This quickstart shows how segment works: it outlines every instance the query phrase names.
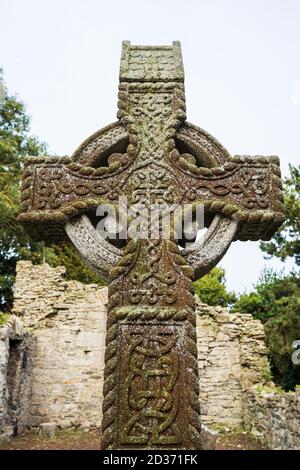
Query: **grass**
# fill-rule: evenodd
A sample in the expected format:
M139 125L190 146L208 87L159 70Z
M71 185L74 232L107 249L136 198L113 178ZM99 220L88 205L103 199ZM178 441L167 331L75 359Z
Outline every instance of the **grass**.
M99 450L101 438L99 430L93 430L85 431L84 430L58 430L52 439L40 434L36 431L28 431L23 433L4 444L0 445L0 450ZM259 441L249 434L232 434L228 433L217 436L213 447L216 450L263 450L265 449Z

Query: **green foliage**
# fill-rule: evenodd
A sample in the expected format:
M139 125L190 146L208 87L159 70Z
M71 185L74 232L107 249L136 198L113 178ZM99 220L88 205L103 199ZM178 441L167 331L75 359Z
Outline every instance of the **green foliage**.
M0 309L6 309L10 306L12 299L12 289L15 273L15 265L17 260L30 257L31 250L34 249L34 245L29 240L23 228L16 219L18 210L20 178L22 170L22 159L26 154L37 155L45 152L46 148L45 144L38 141L38 139L29 135L29 119L26 114L24 105L13 96L10 96L3 81L2 74L0 74L0 83L1 87L0 102Z
M77 280L84 283L94 283L105 286L106 282L90 269L87 266L71 243L66 242L59 245L54 244L44 249L45 258L44 258L47 263L54 267L62 265L66 267L66 279L71 280Z
M235 302L236 298L235 294L226 290L225 279L225 272L221 267L216 267L202 278L194 282L195 293L200 297L201 301L209 305L220 305L224 307L229 305Z
M286 390L293 389L297 383L300 383L300 367L292 363L291 356L293 351L292 344L294 340L300 339L300 281L299 277L295 272L288 275L278 274L269 270L263 273L256 286L254 291L248 294L242 294L234 305L231 311L236 312L241 312L252 313L254 317L262 321L264 324L266 335L266 339L272 366L272 370L275 382Z
M286 215L286 220L274 236L270 242L262 242L260 246L263 251L272 256L278 257L282 260L284 260L288 257L293 257L297 265L300 265L300 166L294 166L290 165L290 176L284 180L284 200Z
M92 282L103 283L100 279L86 267L73 247L67 243L60 247L54 245L49 248L44 247L44 243L35 243L31 241L23 227L17 220L20 191L20 180L23 168L23 158L27 155L40 155L46 153L47 145L29 134L30 121L23 103L14 96L9 95L0 70L0 310L7 310L11 306L16 262L21 259L30 260L34 263L39 263L44 260L53 266L65 264L67 271L67 278L79 280L83 282Z
M264 301L260 295L255 291L248 294L245 293L238 296L238 299L231 309L232 312L238 312L249 313L253 314L256 318L259 318L259 313L262 308L263 308L264 302Z
M300 365L293 365L291 358L293 340L300 340L300 280L299 273L292 272L288 275L278 274L271 271L266 271L258 282L252 293L240 295L232 310L237 311L251 313L264 323L268 348L272 366L272 370L275 382L286 390L294 389L296 384L300 382ZM269 255L278 257L283 261L288 257L293 257L296 264L300 266L300 166L290 166L290 176L284 180L284 197L286 216L286 220L270 242L261 242L261 249Z
M2 327L7 321L9 317L9 313L3 312L0 311L0 327Z

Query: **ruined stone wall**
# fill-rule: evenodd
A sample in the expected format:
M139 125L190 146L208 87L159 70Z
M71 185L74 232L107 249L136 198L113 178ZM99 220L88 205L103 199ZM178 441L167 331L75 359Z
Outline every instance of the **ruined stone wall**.
M252 316L247 314L231 314L226 309L219 307L211 307L197 301L197 329L200 382L201 419L203 423L213 428L235 428L242 427L243 421L244 392L256 383L265 384L270 380L270 369L266 354L265 337L263 327L260 321L254 320Z
M36 426L43 422L52 421L63 427L78 426L86 427L99 425L101 421L102 390L103 378L106 313L107 289L94 285L85 285L75 281L66 282L63 277L65 269L61 267L52 269L46 264L34 266L29 262L18 263L15 290L14 313L21 316L25 326L29 328L34 339L31 400L28 419L28 426Z
M271 449L300 450L300 388L293 392L285 393L275 388L258 386L246 392L245 397L245 428L265 442L267 447Z
M33 355L32 346L32 339L30 335L23 330L23 322L17 317L11 316L7 324L0 329L0 440L6 439L17 433L27 425L31 396L31 383L32 359Z
M22 375L26 388L16 388L9 376L13 367L13 351L9 351L9 338L0 341L0 429L7 416L9 387L13 390L21 390L21 398L18 405L19 427L34 426L51 421L62 427L79 426L84 428L101 425L101 414L106 315L107 289L94 285L84 285L78 282L64 280L64 267L51 268L46 264L35 266L25 261L18 263L15 290L14 313L24 324L27 340L27 364ZM232 314L220 307L210 307L197 300L197 326L201 416L203 425L211 429L230 429L246 427L266 440L268 446L272 448L283 446L300 448L299 437L295 430L300 422L299 394L278 394L270 381L270 370L266 354L263 325L249 315ZM257 389L262 387L273 391L269 397L262 396ZM28 381L24 381L24 371L27 371ZM9 353L12 355L9 367Z
M0 331L0 434L4 433L7 409L7 396L6 392L7 388L7 368L9 345L9 338L7 334L7 328L1 328Z
M31 329L34 340L32 382L32 393L29 417L29 425L34 426L46 421L53 421L63 426L78 425L84 426L99 425L101 420L101 393L103 381L103 372L106 314L107 289L92 285L84 285L78 282L66 282L63 276L64 268L60 267L53 269L46 264L35 266L28 262L20 262L18 266L15 290L14 313L22 317L25 327ZM211 307L197 302L197 315L198 355L200 375L200 391L202 422L211 427L231 427L243 426L243 389L254 383L264 381L269 372L262 324L248 315L231 315L226 309Z

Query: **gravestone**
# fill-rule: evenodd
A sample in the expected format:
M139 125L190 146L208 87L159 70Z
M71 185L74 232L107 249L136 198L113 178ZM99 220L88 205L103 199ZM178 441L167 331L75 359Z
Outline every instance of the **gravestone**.
M179 42L173 42L172 46L134 46L124 41L121 60L118 109L118 121L97 132L85 141L71 157L31 157L26 160L22 186L20 219L34 238L55 242L70 238L88 264L102 276L109 279L109 298L106 342L102 436L102 449L197 449L201 448L200 433L198 374L193 281L207 273L222 257L233 240L268 240L283 220L283 200L278 157L231 156L214 138L201 129L185 121L184 73ZM99 206L115 207L121 220L120 196L126 196L128 205L149 208L153 206L190 208L194 215L198 206L204 207L207 231L201 239L186 245L184 236L178 236L174 213L171 218L168 235L164 237L161 218L155 238L148 224L148 216L142 218L143 236L132 236L125 228L125 241L106 239L96 227L96 211Z

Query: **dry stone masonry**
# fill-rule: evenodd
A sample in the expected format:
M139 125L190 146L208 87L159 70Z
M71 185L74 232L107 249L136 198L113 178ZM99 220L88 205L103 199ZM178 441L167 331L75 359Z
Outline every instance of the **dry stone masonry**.
M78 282L64 280L64 267L52 268L46 264L34 266L29 262L18 262L15 290L14 315L6 326L0 329L0 436L6 438L27 427L37 427L44 423L54 423L61 428L76 427L87 428L101 426L101 415L106 317L107 289L94 285L84 285ZM284 393L277 390L270 381L270 370L266 354L263 325L250 315L231 314L224 308L207 306L196 299L196 324L200 381L201 422L204 430L248 430L264 441L269 448L300 448L300 392Z
M7 324L0 329L0 441L9 439L29 425L29 414L31 396L32 370L32 360L34 356L32 338L30 334L24 330L24 326L23 322L19 317L12 315L7 322Z
M197 334L200 386L201 422L211 428L218 428L227 427L231 429L242 427L243 423L244 391L259 383L264 384L270 379L270 369L266 354L266 347L264 341L264 331L261 322L253 319L251 315L230 314L226 309L219 307L211 307L197 301Z
M63 427L79 426L83 427L99 426L102 415L101 411L105 339L107 289L92 285L84 285L76 281L66 282L63 278L64 268L60 267L52 269L47 265L33 266L26 261L18 264L15 294L14 313L22 316L25 327L29 328L34 338L34 357L32 375L32 393L28 424L33 427L43 422L53 421ZM32 286L28 290L28 283Z
M258 437L264 440L268 448L273 449L281 449L286 450L291 449L300 450L300 388L293 392L285 393L274 388L258 386L247 391L245 395L245 413L244 420L246 429Z

